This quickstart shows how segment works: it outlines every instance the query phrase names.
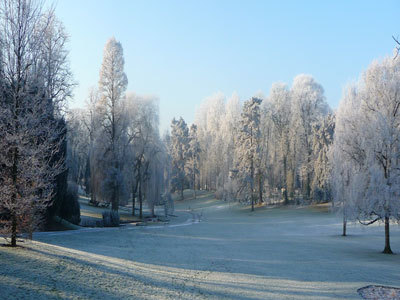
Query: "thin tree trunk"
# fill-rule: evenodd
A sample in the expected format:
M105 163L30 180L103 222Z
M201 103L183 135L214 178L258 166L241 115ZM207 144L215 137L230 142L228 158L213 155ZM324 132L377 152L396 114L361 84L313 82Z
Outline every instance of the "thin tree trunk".
M184 184L182 180L181 185L181 189L180 190L181 196L181 200L185 199L184 198L184 193L183 195L184 188Z
M195 177L196 179L195 174L194 172L193 177L193 189L194 199L196 199L196 188L195 183L196 185Z
M135 216L135 202L138 185L138 182L137 179L135 184L132 184L132 215Z
M116 187L114 187L112 193L112 210L114 211L118 211L117 195L115 194L117 194L117 190Z
M139 189L139 202L140 208L139 206L140 211L139 216L141 220L143 217L143 207L142 190L142 181L140 178Z
M344 213L343 216L343 229L342 236L346 236L346 235L347 219Z
M262 181L262 177L260 173L259 178L259 203L262 203L263 201L263 194Z
M390 246L390 241L389 224L389 217L385 217L385 247L383 253L388 254L393 254L393 253Z
M288 194L287 177L287 159L286 154L283 159L284 175L284 189L285 189L283 194L284 200L284 204L287 205L288 205Z
M17 223L16 216L14 215L12 215L12 220L11 237L11 245L12 247L16 247L17 231Z
M250 185L251 199L251 211L254 211L254 167L253 160L251 160L251 179L250 183L251 187Z
M16 147L14 150L14 157L12 169L12 176L13 186L15 190L12 195L12 203L14 206L17 199L17 176L18 168L17 164L18 158L18 150ZM12 220L11 231L11 245L12 247L16 247L17 226L17 221L16 212L14 211L11 216ZM15 206L13 209L15 210Z

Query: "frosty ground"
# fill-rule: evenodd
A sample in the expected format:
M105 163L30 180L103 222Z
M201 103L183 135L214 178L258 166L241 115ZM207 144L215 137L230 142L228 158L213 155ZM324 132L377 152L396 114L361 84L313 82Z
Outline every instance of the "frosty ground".
M383 226L363 227L359 225L349 226L349 237L340 237L341 225L339 217L319 208L259 208L252 214L248 208L228 204L214 199L208 195L196 200L187 200L176 204L177 216L170 224L141 227L124 227L113 229L99 229L37 234L34 242L23 242L24 248L13 249L0 247L0 299L38 299L42 298L73 299L122 299L213 299L235 298L247 299L360 299L357 289L370 284L400 286L400 255L385 255L380 253L384 245ZM400 253L400 231L398 225L392 225L392 250Z

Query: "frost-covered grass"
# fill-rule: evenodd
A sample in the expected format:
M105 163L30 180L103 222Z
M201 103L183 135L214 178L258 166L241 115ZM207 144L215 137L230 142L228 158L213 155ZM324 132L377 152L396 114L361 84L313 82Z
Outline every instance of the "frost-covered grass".
M340 237L341 224L339 218L325 211L313 208L261 208L252 213L234 205L203 197L202 199L184 201L176 205L180 223L190 215L182 211L189 210L202 215L203 222L189 226L129 227L83 231L63 232L51 235L41 234L36 236L36 242L23 243L25 248L16 249L0 248L0 286L1 296L10 299L60 298L149 299L221 299L228 298L251 299L360 299L357 293L358 288L369 285L400 286L400 255L385 255L380 253L384 246L383 226L368 227L349 226L349 237ZM400 253L400 232L397 225L392 225L392 249Z

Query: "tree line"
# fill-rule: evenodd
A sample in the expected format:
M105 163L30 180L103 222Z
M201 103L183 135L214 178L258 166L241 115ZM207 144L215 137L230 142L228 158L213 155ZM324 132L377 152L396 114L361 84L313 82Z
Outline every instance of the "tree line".
M172 180L179 181L181 187L187 179L187 186L216 191L218 197L228 200L237 200L251 203L254 210L254 203L262 203L274 196L287 203L305 203L327 201L332 198L329 184L327 151L333 140L334 115L326 101L323 88L312 76L302 74L296 77L291 88L283 83L274 83L268 97L261 96L253 97L242 104L235 93L227 101L223 94L219 93L207 98L196 112L195 121L189 131L184 119L173 120L170 139L173 162ZM192 163L194 154L197 163Z
M170 141L173 160L172 180L178 182L180 191L184 186L215 191L217 198L251 204L251 211L259 203L275 201L285 204L306 204L332 201L334 207L343 214L343 235L346 236L347 221L357 221L367 226L379 221L385 224L385 244L384 253L391 253L389 228L391 220L400 221L400 119L399 115L400 101L400 61L396 56L373 62L362 75L360 80L345 89L338 109L334 112L326 102L323 87L310 76L302 74L295 77L290 88L286 83L273 83L268 96L258 95L247 100L242 104L235 92L228 100L221 92L206 99L196 113L196 118L189 132L195 131L195 137L189 138L187 126L183 119L173 120ZM196 152L196 170L185 168L193 154L193 140L200 151Z

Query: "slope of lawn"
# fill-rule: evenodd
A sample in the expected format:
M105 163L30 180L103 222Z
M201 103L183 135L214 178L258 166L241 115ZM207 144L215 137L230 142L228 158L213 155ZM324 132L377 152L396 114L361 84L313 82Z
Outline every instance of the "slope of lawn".
M90 231L75 231L36 235L36 241L22 243L24 248L14 249L0 247L0 284L1 298L12 299L73 299L80 298L99 299L276 299L360 299L356 289L373 284L400 287L400 255L381 255L384 244L383 226L363 227L359 225L348 226L349 237L340 237L341 225L340 218L319 207L258 208L252 214L248 208L216 200L209 194L202 194L198 200L191 199L176 202L176 214L181 221L192 215L196 220L201 216L202 222L177 222L162 226L109 228ZM392 249L400 254L400 231L398 225L391 225Z

